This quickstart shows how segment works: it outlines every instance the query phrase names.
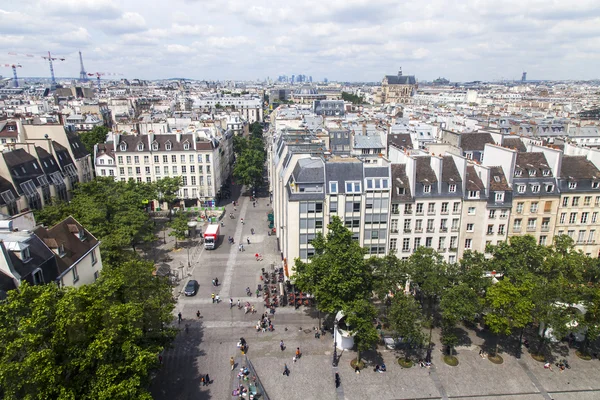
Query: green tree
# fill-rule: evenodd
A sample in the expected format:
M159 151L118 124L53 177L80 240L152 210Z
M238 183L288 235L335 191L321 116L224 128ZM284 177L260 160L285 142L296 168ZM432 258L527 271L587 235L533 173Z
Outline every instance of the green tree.
M170 285L164 278L153 277L153 263L133 261L105 270L96 283L78 288L60 288L56 285L21 286L20 291L11 291L7 300L0 304L0 339L4 345L0 347L0 386L3 398L8 400L19 399L151 399L148 389L151 372L158 367L157 355L173 340L175 331L168 327L174 305Z
M418 303L412 295L406 295L399 291L393 298L391 306L388 315L388 319L390 326L394 333L394 337L401 340L405 345L405 359L409 360L409 351L411 347L419 346L423 344L425 338L421 328L421 322L423 319L422 311Z
M243 150L239 157L236 158L236 163L233 170L233 174L237 182L246 185L250 185L254 187L258 187L262 185L264 165L264 157L262 152L257 150L248 148L248 149Z
M342 95L342 100L350 102L354 104L364 104L364 98L360 96L350 93L346 92L342 92L341 97Z
M511 335L514 329L521 329L528 325L532 320L532 312L534 305L531 299L532 283L526 281L515 284L508 279L503 279L488 288L485 299L487 312L483 319L493 333L497 335ZM495 348L495 354L498 354L499 340L497 340Z
M154 182L157 198L161 203L167 203L167 210L170 211L173 205L178 198L178 194L181 184L181 177L165 177L161 179L157 179L155 183Z
M463 321L473 321L482 310L482 299L478 296L477 292L466 283L461 283L445 290L441 298L440 307L442 318L442 342L447 346L449 355L453 355L453 348L458 340L454 331L458 322Z
M178 212L168 226L173 230L168 235L176 238L175 247L176 249L178 247L177 240L182 241L186 239L188 230L188 226L189 218L186 212Z
M361 358L361 352L370 350L379 341L379 336L373 322L377 315L375 308L368 299L359 299L347 304L347 308L344 312L346 316L346 320L348 325L351 330L357 350L357 361L360 362Z
M296 285L301 290L312 294L316 299L319 309L325 312L332 313L344 309L355 300L371 298L372 282L371 266L364 259L365 250L361 248L358 242L352 239L352 232L344 227L339 217L333 215L326 237L319 232L312 243L315 250L315 254L308 263L299 259L295 259Z
M402 293L404 291L404 287L408 278L407 273L407 262L399 259L395 254L390 254L382 258L380 257L372 257L368 260L368 264L373 268L373 290L380 300L384 300L389 294L394 294L398 292Z
M106 126L95 126L92 130L80 133L79 136L81 141L84 145L87 151L92 155L94 151L94 145L102 143L105 143L109 130Z
M261 124L258 121L253 123L250 126L250 131L251 135L256 136L254 137L262 138L263 134L263 129Z
M581 353L588 355L588 350L591 342L597 339L600 335L600 290L596 285L588 287L584 286L581 290L582 299L581 303L585 308L585 314L579 318L577 322L579 323L578 327L585 331L585 336L580 348Z

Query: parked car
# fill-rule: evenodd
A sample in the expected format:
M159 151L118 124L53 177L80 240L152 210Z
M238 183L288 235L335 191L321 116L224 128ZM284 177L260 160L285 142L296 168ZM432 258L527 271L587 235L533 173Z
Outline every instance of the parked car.
M184 293L187 296L195 296L199 288L199 283L195 280L189 280L185 288Z

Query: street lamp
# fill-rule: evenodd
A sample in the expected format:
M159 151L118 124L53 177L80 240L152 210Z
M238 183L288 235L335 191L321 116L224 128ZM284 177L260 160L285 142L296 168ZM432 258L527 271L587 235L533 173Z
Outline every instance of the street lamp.
M334 337L334 347L332 365L333 367L337 367L338 366L337 347L337 339L336 335L338 323L336 319L334 322L334 329L333 333Z

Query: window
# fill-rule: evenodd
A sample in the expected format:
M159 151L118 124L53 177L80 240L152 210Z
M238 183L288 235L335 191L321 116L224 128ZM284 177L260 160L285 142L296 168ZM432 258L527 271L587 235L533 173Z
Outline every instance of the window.
M399 205L397 204L392 204L392 206L391 210L392 214L399 214ZM405 214L406 212L406 207L409 205L405 205Z
M124 143L121 143L120 146L120 150L122 151L126 151L127 147L128 146Z
M450 239L450 249L456 249L457 247L457 236L452 236Z
M445 248L445 237L440 237L438 243L438 250L444 250Z
M403 241L402 248L402 252L409 252L410 250L410 239L408 238L404 238Z
M417 203L416 206L416 214L423 214L423 203Z
M171 142L167 141L165 144L165 150L169 151L172 149L172 145Z
M173 165L172 167L173 175L177 175L178 173L178 171L177 173L178 169L176 165Z
M428 219L427 222L427 232L433 232L434 230L434 220L432 219Z
M572 206L578 206L579 204L579 197L573 197L572 202Z
M455 214L459 212L460 210L460 202L455 202L453 205L453 213Z
M210 156L208 153L206 156L205 154L205 159L206 163L210 163Z
M459 227L459 219L453 219L452 221L452 225L451 227L452 231L458 231Z
M550 218L546 217L547 218L543 218L542 221L541 227L543 231L547 231L549 230Z
M393 238L391 239L390 240L390 252L391 252L395 253L397 249L397 238Z
M503 219L507 218L508 214L508 210L506 209L501 209L500 214L500 218Z
M567 233L567 235L573 239L574 239L575 231L573 230L568 230Z
M182 186L187 186L187 176L182 176Z
M92 266L96 264L98 260L97 259L96 253L96 249L93 249L91 253L92 265Z
M495 202L500 203L504 201L504 192L496 192L495 195Z
M517 192L520 193L525 193L525 185L518 185L517 188Z
M576 189L577 185L577 182L569 182L568 184L568 188L571 189Z
M495 225L491 224L487 226L487 233L488 235L492 235L494 232L494 226Z
M455 193L456 191L456 184L450 184L449 187L449 192L451 193Z
M530 206L530 213L537 213L538 209L538 202L532 202Z
M421 219L417 219L415 222L415 232L419 233L422 232L422 221Z
M185 150L189 150L190 148L190 144L187 142L186 141L183 145L183 149Z
M435 203L428 203L428 213L431 214L435 213Z
M479 198L479 191L469 191L468 194L468 198Z
M191 176L191 185L194 186L196 185L196 176Z
M590 206L591 204L592 196L585 196L584 199L584 206Z
M539 193L540 189L540 185L538 184L533 184L535 185L531 185L532 194L533 193Z
M583 224L587 223L588 218L589 214L588 212L583 212L581 215L581 221L580 219L581 224Z
M148 164L149 162L149 156L144 156L144 164Z
M176 163L177 162L176 159L177 161L176 155L172 155L171 157L171 161L172 163Z
M569 197L564 197L562 201L562 205L563 207L567 207L569 203Z
M137 150L139 151L143 151L144 147L145 146L141 143L140 142L137 146Z
M445 202L441 204L441 213L443 214L447 214L448 212L448 205L449 203L447 202Z
M474 224L472 223L470 223L466 225L466 231L469 232L473 232L474 228Z
M337 194L338 192L338 185L337 181L333 181L329 182L329 190L331 194Z
M168 166L164 166L164 175L167 176L169 175L169 168Z
M155 166L155 173L156 175L160 175L160 166Z
M356 181L348 181L344 184L346 184L346 193L361 193L361 186L360 182Z
M158 143L154 142L152 144L152 150L154 151L158 151L159 148Z
M540 235L539 241L539 245L545 246L547 241L547 236L543 236L545 235L541 236Z
M564 224L566 220L566 212L565 214L564 212L560 214L559 222L562 224Z
M410 233L411 231L411 221L412 220L408 219L404 221L404 228L403 228L405 233ZM392 221L392 231L394 230L393 219ZM396 232L397 230L397 225L396 227Z
M127 164L131 164L131 156L126 156L126 162ZM138 158L138 163L139 161L139 156Z
M163 155L162 160L163 158L163 163L167 163L168 161L168 157L167 155Z
M554 185L550 184L546 184L545 186L546 190L546 193L553 193L554 189Z
M530 230L535 230L537 221L537 218L529 218L528 220L528 224L527 229Z
M465 239L465 249L471 249L472 247L472 239Z
M494 219L495 217L495 215L496 211L494 210L490 210L489 213L488 218L490 219Z
M543 176L550 176L550 170L546 169L545 168L542 172Z
M600 186L600 182L592 182L592 185L591 185L593 189L598 189Z
M432 247L432 239L434 238L430 237L427 237L425 241L425 247L430 248Z
M515 176L518 177L522 176L522 170L515 170Z
M595 239L595 230L590 230L588 238L588 243L594 243Z
M591 221L592 223L596 223L597 221L598 212L593 212L592 215Z
M576 222L577 218L577 213L570 213L569 219L569 223L572 224L574 224Z
M423 193L431 193L431 185L424 185L423 188Z
M522 219L515 219L514 221L514 225L513 230L519 232L521 228Z
M195 172L195 167L196 166L192 165L190 167L190 173L194 174Z
M475 215L476 211L476 208L474 207L468 207L468 215Z
M536 175L536 171L534 170L528 170L529 176L532 177Z
M361 207L361 203L359 202L355 202L353 203L353 207L352 211L355 212L360 212Z
M552 208L552 201L546 201L544 204L544 213L550 213Z
M74 266L72 269L73 279L73 283L76 283L79 279L78 271L77 270L77 266Z
M505 226L504 224L500 224L498 228L498 234L502 235L504 234Z
M421 239L419 238L415 238L414 241L414 249L416 249L420 247L420 245Z

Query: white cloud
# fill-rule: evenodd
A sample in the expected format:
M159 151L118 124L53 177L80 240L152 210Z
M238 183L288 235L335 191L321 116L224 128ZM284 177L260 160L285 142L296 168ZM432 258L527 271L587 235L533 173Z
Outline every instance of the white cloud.
M108 34L116 34L127 33L140 32L146 30L146 21L143 16L136 12L124 12L118 19L107 21L103 23L103 31Z

